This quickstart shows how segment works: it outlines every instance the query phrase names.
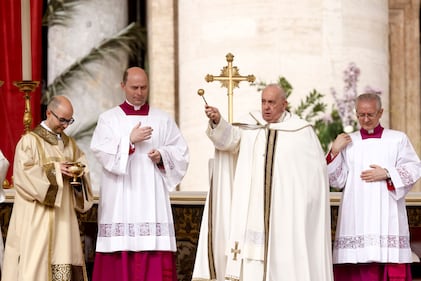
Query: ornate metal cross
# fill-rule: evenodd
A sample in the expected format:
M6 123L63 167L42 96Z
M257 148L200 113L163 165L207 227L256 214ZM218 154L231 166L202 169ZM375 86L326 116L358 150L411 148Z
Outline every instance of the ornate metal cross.
M234 55L230 53L226 54L226 58L228 65L223 67L219 76L216 76L208 74L206 75L205 79L207 82L220 81L223 87L227 87L228 103L228 120L231 124L233 120L233 91L234 87L238 87L239 82L243 81L247 81L251 83L255 81L255 76L253 75L242 76L239 74L239 70L236 66L232 66Z

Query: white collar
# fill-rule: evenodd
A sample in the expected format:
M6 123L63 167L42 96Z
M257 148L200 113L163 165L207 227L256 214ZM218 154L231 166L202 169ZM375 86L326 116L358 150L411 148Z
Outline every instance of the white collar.
M59 134L54 133L47 125L45 121L46 120L43 120L40 125L48 131L57 136L57 139L61 139L61 135Z

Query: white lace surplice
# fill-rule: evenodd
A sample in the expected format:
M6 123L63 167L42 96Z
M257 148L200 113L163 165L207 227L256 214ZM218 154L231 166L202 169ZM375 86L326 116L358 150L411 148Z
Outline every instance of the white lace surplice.
M352 143L328 165L329 179L331 186L340 188L344 186L333 252L333 263L345 263L385 262L400 263L408 263L412 261L409 237L408 221L405 204L405 196L420 176L420 160L405 134L397 131L385 129L381 138L371 138L363 140L359 132L351 133ZM368 170L373 163L388 170L396 190L391 192L387 188L386 181L370 182L365 182L360 179L360 175L363 170Z

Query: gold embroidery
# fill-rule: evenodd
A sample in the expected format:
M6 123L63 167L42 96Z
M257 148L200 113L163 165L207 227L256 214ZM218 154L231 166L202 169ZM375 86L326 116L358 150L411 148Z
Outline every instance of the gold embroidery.
M264 227L265 231L264 252L264 265L263 280L266 280L268 255L269 247L268 242L269 238L270 220L271 205L272 187L272 175L275 158L276 146L277 135L277 131L269 129L267 137L265 169L264 194Z
M43 127L39 125L38 126L34 128L33 132L47 142L53 145L58 145L58 143L57 136L53 133L49 131ZM69 143L70 139L65 133L61 133L61 138L63 141L65 148Z
M51 265L52 277L52 281L81 281L85 280L82 266L76 266L69 264L53 264L55 265Z
M212 177L211 181L209 193L209 198L208 223L208 263L210 276L211 280L216 280L216 272L214 256L213 249L213 221L212 217L213 213L213 200L212 196L213 192L213 179Z
M58 145L57 136L39 125L33 130L32 134L35 138L37 145L37 149L40 155L41 160L41 164L43 165L47 177L50 183L50 185L45 197L43 204L47 206L53 207L54 205L58 190L58 186L56 176L56 172L53 163L46 163L47 161L45 153L43 153L44 149L41 143L40 138L52 145ZM61 136L64 146L68 145L70 141L69 137L62 132Z
M53 145L57 145L58 143L57 136L51 132L50 132L41 126L39 124L38 126L34 128L33 132L47 142Z
M57 265L53 265L51 266L52 274L52 280L55 281L71 281L71 274L72 270L71 269L72 265L68 264L61 264Z
M58 186L56 178L56 172L53 163L49 163L43 166L46 173L48 179L50 183L50 185L46 195L43 203L47 206L53 207L54 205L58 190Z

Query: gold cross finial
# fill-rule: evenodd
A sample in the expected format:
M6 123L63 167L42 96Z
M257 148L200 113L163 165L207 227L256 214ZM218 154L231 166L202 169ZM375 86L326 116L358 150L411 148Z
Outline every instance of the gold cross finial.
M238 87L239 82L243 81L247 81L251 83L255 81L255 76L253 75L242 76L239 74L239 70L236 66L232 66L234 55L230 53L226 54L226 58L228 65L223 67L219 76L216 76L208 74L206 75L205 79L207 82L220 81L223 87L227 88L228 102L228 120L231 124L233 120L233 91L234 87Z
M239 242L237 241L235 241L235 247L233 248L231 248L231 253L234 253L233 258L234 261L237 260L237 254L240 254L241 252L240 248L239 250L238 247Z

